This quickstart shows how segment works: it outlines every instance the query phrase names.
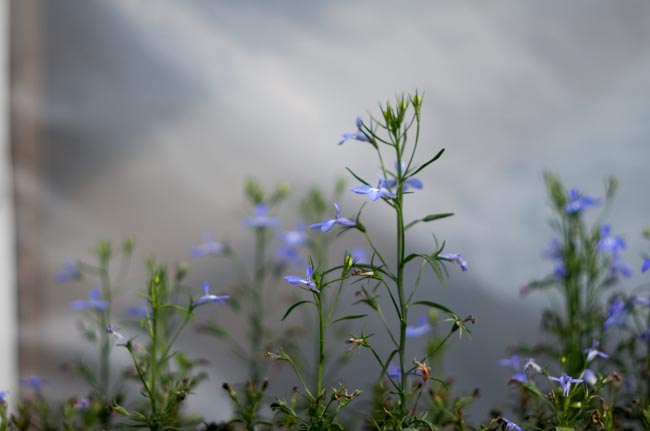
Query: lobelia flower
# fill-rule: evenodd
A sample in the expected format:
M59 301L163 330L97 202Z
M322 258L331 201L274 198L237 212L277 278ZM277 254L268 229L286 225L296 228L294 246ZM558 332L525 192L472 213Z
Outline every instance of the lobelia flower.
M386 370L387 375L391 378L394 379L400 379L401 377L401 370L399 366L395 364L390 364Z
M584 352L587 356L586 360L587 364L597 357L606 358L610 357L609 356L603 352L600 351L596 348L600 345L598 340L593 340L592 345L592 347L584 350Z
M297 276L285 276L284 279L289 283L293 285L304 286L308 288L317 293L320 292L316 285L313 279L314 272L313 268L309 265L306 269L306 278L302 279Z
M369 262L367 258L367 254L365 249L362 247L355 247L350 251L350 255L353 260L354 264L368 264Z
M520 359L518 355L514 355L509 358L503 359L498 362L502 366L510 367L516 372L511 376L511 380L515 380L523 383L527 383L528 379L528 374L522 369Z
M305 231L305 227L304 223L300 223L295 230L285 231L278 233L278 237L288 246L297 246L304 245L308 240L308 236Z
M81 274L78 269L76 261L70 259L65 262L63 270L55 274L54 279L56 283L62 283L79 280L81 278Z
M100 291L96 288L92 288L89 292L89 300L75 300L70 303L71 308L78 311L88 310L91 311L104 311L108 309L109 303L107 300L102 300Z
M580 383L584 381L583 379L576 379L572 378L565 373L561 373L563 374L559 377L548 376L549 380L555 381L559 382L562 388L564 397L568 396L570 389L572 383Z
M230 295L224 295L220 296L214 295L209 293L209 284L206 280L203 285L204 291L204 295L199 298L195 301L194 300L193 306L198 306L210 302L221 304L223 304L230 299Z
M349 140L355 140L365 142L370 142L370 138L362 130L363 123L361 117L357 117L355 123L357 128L357 132L345 133L342 134L342 138L337 145L341 145Z
M596 384L598 380L597 376L593 370L589 369L585 369L583 376L582 376L584 380L588 385L593 386Z
M20 385L33 389L36 393L40 395L42 387L48 383L47 380L35 375L28 376L30 377L20 379Z
M85 398L81 398L75 403L74 408L78 411L83 411L87 410L90 404L89 400L88 399L84 397Z
M626 244L623 238L621 237L610 235L611 227L610 225L603 225L600 229L601 237L597 245L597 250L602 251L604 250L614 254L626 248Z
M306 263L305 258L300 254L299 246L304 245L308 240L308 236L305 230L304 223L300 223L295 230L286 231L278 233L278 237L282 240L284 244L278 248L278 258L282 261L290 263L298 267L303 267Z
M564 278L567 274L566 265L565 267L564 259L560 244L558 240L553 237L549 242L549 247L542 252L542 256L548 259L555 261L556 263L555 267L553 271L553 275L556 279L560 279Z
M542 367L538 364L536 362L534 358L528 358L526 363L525 363L523 368L525 373L528 375L529 374L531 370L537 373L539 373L542 371Z
M422 315L419 318L420 325L414 326L407 326L406 329L406 334L405 332L406 337L419 337L428 334L432 329L430 325L426 316Z
M389 190L388 181L384 178L380 176L379 181L377 187L372 187L368 185L364 185L355 187L351 189L354 193L361 194L367 194L369 198L373 202L383 197L392 199L397 196Z
M150 317L151 313L151 309L149 304L147 300L143 299L139 305L135 306L131 306L127 308L126 313L129 317L134 318L142 319Z
M223 255L225 251L225 245L222 243L216 241L211 233L205 232L202 236L202 243L199 245L192 248L190 253L192 258L199 258L204 257L208 255Z
M303 267L306 262L305 258L300 254L300 250L298 248L290 246L281 246L278 248L277 255L279 260L289 263L297 267Z
M650 298L644 297L640 297L635 295L630 298L633 305L650 306Z
M463 258L461 254L457 253L440 253L438 257L444 259L442 260L446 260L457 263L461 268L463 272L467 271L468 267L467 263Z
M622 328L626 327L626 317L627 317L625 301L620 297L616 297L612 299L608 308L608 314L605 322L604 323L604 329L607 329L613 326L617 327Z
M126 344L127 340L122 334L118 332L118 330L114 328L109 324L106 329L106 333L113 336L117 341L118 343L122 344Z
M650 258L646 258L643 263L641 270L644 273L650 269Z
M502 416L499 420L503 426L503 430L506 431L523 431L521 427L515 423L503 417Z
M609 277L616 280L620 276L627 278L631 277L632 273L632 268L624 262L622 260L619 254L614 254L609 262L609 271L610 269Z
M582 194L576 189L571 189L568 193L568 198L569 202L565 206L565 212L571 214L579 213L588 208L592 206L599 205L599 200Z
M243 224L249 227L261 228L268 227L268 228L278 226L278 219L267 216L268 209L267 205L263 204L256 204L255 209L256 215L252 217L247 217L242 220Z
M404 180L402 187L402 189L405 193L409 188L413 188L419 190L423 189L423 185L422 181L417 178L413 177L409 177ZM395 187L397 182L395 179L388 179L388 189ZM404 174L406 167L405 163L403 161L401 165L402 167L402 173ZM394 165L396 172L398 165L396 161Z
M0 391L0 404L6 403L6 396L7 398L8 391Z
M319 229L324 232L328 232L334 225L338 224L344 226L355 226L356 222L344 217L340 217L340 207L338 203L333 203L336 210L336 215L334 219L329 219L322 222L310 225L310 229Z

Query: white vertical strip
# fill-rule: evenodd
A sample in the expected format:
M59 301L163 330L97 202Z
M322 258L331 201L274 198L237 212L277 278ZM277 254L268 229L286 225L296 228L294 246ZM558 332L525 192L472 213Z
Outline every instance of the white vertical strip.
M16 368L17 348L16 339L17 333L16 320L17 316L16 309L15 235L14 222L13 194L9 142L9 113L8 109L9 91L9 23L8 18L10 2L0 1L0 390L9 390L9 400L13 402L18 394L16 377L17 373Z

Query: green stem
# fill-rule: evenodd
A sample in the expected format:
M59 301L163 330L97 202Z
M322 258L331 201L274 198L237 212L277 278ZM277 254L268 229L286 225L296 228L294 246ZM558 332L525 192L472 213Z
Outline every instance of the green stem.
M263 335L263 309L262 305L263 287L263 283L265 276L265 261L266 235L266 228L260 227L255 229L256 238L254 268L254 277L251 301L251 312L250 316L251 326L251 349L249 361L249 368L250 378L255 388L260 383L261 373L258 355L262 349Z
M319 327L319 353L318 360L317 383L316 396L319 397L322 390L323 384L323 374L325 355L325 325L323 313L323 308L322 303L317 293L316 296L316 303L318 311Z
M403 203L402 180L401 153L399 147L399 142L396 142L397 162L397 175L395 206L397 223L396 225L397 233L397 278L396 282L397 286L400 315L399 357L401 378L400 387L400 406L399 411L400 423L407 416L406 403L407 381L405 352L406 348L406 328L408 320L408 305L406 302L404 288L404 269L405 241L403 212L402 201Z

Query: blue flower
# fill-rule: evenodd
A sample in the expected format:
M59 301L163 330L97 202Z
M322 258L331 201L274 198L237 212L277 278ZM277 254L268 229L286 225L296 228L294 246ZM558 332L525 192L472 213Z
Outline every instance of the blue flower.
M641 270L644 273L650 269L650 258L646 258L643 263Z
M619 277L619 275L627 278L631 277L632 273L632 269L629 265L625 264L617 253L609 260L609 267L610 271L609 276L610 278L615 279Z
M433 329L430 325L426 316L419 316L419 325L415 326L407 326L406 329L406 334L405 332L406 337L419 337L428 334Z
M261 228L266 227L274 227L278 225L278 219L267 216L268 209L267 205L263 204L257 204L255 207L256 215L252 217L247 217L242 220L243 224L249 227Z
M515 373L511 377L512 380L518 381L525 384L528 380L528 374L522 369L520 359L518 355L514 355L509 358L503 359L498 362L502 366L511 367Z
M367 194L371 201L375 201L383 197L388 198L394 198L397 196L389 190L388 182L385 178L379 177L379 181L377 187L372 187L368 185L364 185L355 187L351 189L354 193L361 194Z
M349 140L355 140L365 142L370 142L370 138L362 131L363 123L361 117L357 117L355 123L356 123L357 131L349 133L343 133L342 138L337 145L341 145Z
M347 218L340 217L340 207L338 203L335 203L334 206L336 210L336 215L334 219L329 219L322 222L310 225L310 229L320 229L324 232L328 232L334 225L339 224L343 226L355 226L356 224L355 222Z
M6 403L6 397L8 393L8 391L0 391L0 404Z
M530 374L531 370L537 373L539 373L542 371L542 367L538 364L536 362L534 358L528 358L523 368L524 372L528 375Z
M626 317L627 317L625 301L619 297L614 297L611 301L608 308L608 314L605 322L604 323L604 329L607 329L613 326L623 328L626 326Z
M295 230L285 231L277 233L279 237L287 246L297 246L304 245L308 240L308 236L305 230L304 223L300 223Z
M126 312L129 317L136 318L140 319L149 318L151 314L151 309L149 304L147 300L143 299L139 305L135 306L131 306L127 308Z
M369 262L367 256L366 250L362 247L355 247L350 251L350 255L355 265L356 264L368 264Z
M118 329L114 328L109 324L106 328L106 333L113 336L117 341L118 343L122 344L126 344L127 340L119 331L118 333Z
M42 387L48 383L47 380L35 375L28 376L30 377L20 379L20 384L25 387L31 388L38 394L40 394Z
M109 302L101 299L101 294L99 290L95 288L89 290L89 300L75 300L70 303L71 308L78 311L88 310L93 311L103 311L108 310Z
M62 283L79 280L81 278L81 274L77 267L77 263L73 260L67 260L64 264L63 270L55 274L54 278L56 283Z
M468 267L467 263L463 258L461 254L457 253L441 253L437 256L444 260L446 260L457 263L461 268L463 272L467 271Z
M506 431L523 431L521 427L515 423L503 417L502 417L498 420L503 426L503 430Z
M304 286L308 288L317 293L320 292L316 285L313 279L314 271L311 266L307 266L306 271L306 278L302 279L297 276L285 276L284 279L289 283L293 285Z
M576 379L572 378L565 373L561 373L563 374L559 377L548 376L549 380L555 381L559 382L562 388L564 396L568 396L570 389L572 383L580 383L584 381L583 379Z
M606 358L610 357L608 355L598 350L597 348L599 344L598 340L593 340L592 347L584 350L584 352L587 356L586 360L587 364L597 357Z
M226 248L224 244L216 241L211 233L205 232L202 237L203 242L199 245L192 248L191 252L191 256L195 258L200 258L209 255L215 255L215 256L224 254Z
M405 193L409 188L413 188L419 190L423 189L423 185L422 181L417 178L413 177L409 177L404 180L402 187L402 189ZM395 179L389 179L387 185L388 189L395 187L397 183ZM402 167L402 174L405 175L406 164L403 161L401 165ZM397 161L394 165L396 172L398 166Z
M613 254L617 253L617 252L626 248L626 244L623 238L621 237L610 235L611 228L610 225L603 225L600 229L601 237L596 248L600 251L606 250Z
M593 386L597 383L598 379L597 375L596 374L593 370L589 369L585 369L585 370L582 376L585 382L591 386Z
M579 213L588 208L599 204L599 200L582 194L576 189L571 189L568 193L568 198L569 202L565 205L565 211L570 214Z
M195 307L201 305L205 303L211 302L220 304L224 304L227 300L231 299L229 295L224 295L220 296L214 295L209 293L209 284L206 280L203 285L204 291L204 295L197 299L193 304Z
M542 256L549 259L554 260L556 263L553 271L553 275L556 279L560 279L565 278L568 272L565 265L562 251L561 246L558 240L553 237L549 242L549 247L542 252Z
M387 375L391 378L394 379L400 379L401 377L401 370L399 366L395 364L390 364L386 370Z
M78 400L75 404L74 408L78 411L84 411L88 409L90 404L89 400L87 398L83 397Z
M297 247L287 246L280 246L277 253L279 260L286 262L298 267L303 267L306 262L305 258L301 255L300 251Z

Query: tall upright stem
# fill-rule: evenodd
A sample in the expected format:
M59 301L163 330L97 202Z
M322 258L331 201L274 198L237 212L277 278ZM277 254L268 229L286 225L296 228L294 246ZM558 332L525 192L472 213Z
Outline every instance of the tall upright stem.
M255 231L256 236L253 284L251 294L251 312L250 316L251 326L251 349L249 361L249 370L251 381L256 388L261 380L261 371L259 365L259 359L258 355L262 349L263 335L263 309L262 305L263 295L263 285L265 274L265 268L266 228L262 227L257 227Z
M396 142L397 156L397 169L396 196L395 200L397 240L397 287L400 312L399 318L400 322L399 355L401 379L400 384L400 419L406 418L406 398L407 386L406 363L405 353L406 345L406 332L408 308L403 285L404 267L403 263L405 250L404 224L402 202L403 204L401 153L398 142Z

